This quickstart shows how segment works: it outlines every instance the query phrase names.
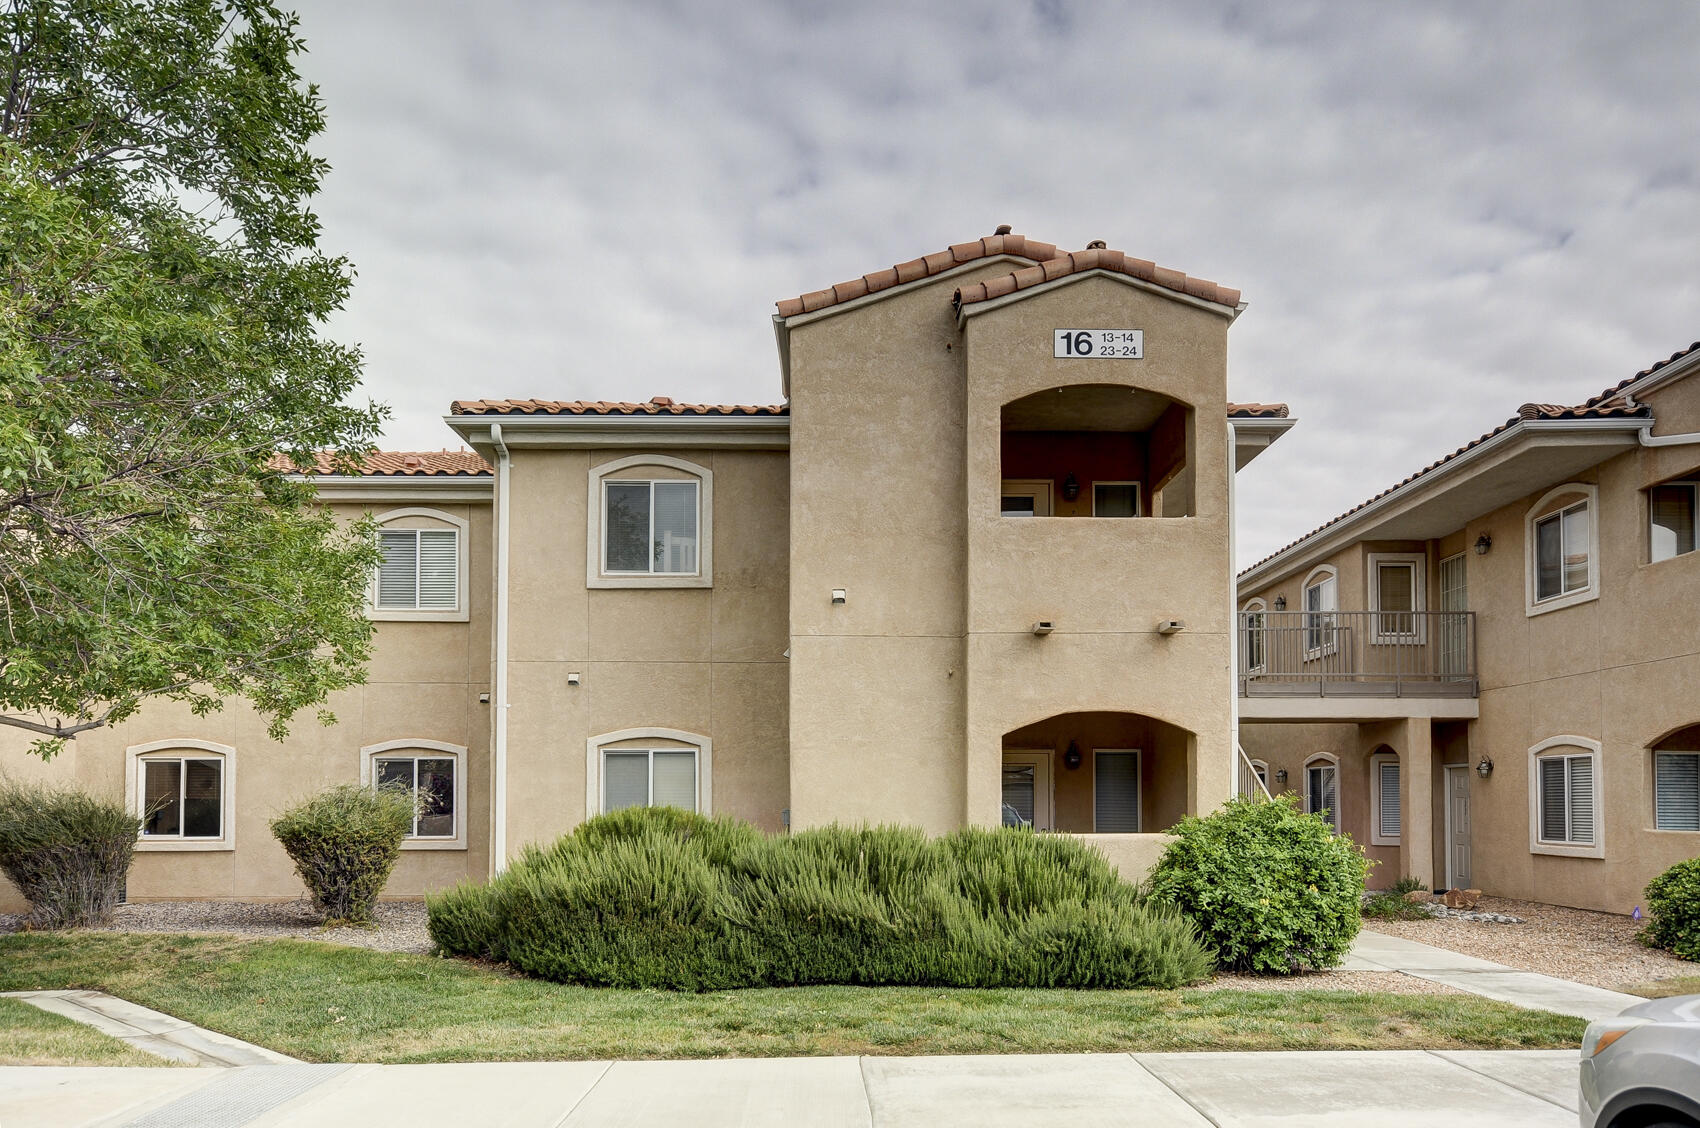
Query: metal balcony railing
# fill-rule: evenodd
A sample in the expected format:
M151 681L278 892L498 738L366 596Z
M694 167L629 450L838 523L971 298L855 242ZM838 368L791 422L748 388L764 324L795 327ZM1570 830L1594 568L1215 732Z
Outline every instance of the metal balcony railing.
M1256 611L1238 613L1240 696L1475 697L1478 692L1474 612Z

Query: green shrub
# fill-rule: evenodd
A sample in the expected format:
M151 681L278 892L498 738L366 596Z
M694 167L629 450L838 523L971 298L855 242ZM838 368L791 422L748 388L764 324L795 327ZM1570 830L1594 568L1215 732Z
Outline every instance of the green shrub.
M1347 837L1335 835L1321 817L1299 813L1293 795L1267 800L1236 799L1209 817L1189 816L1171 831L1178 839L1167 848L1146 885L1151 899L1177 907L1197 924L1207 942L1216 948L1219 965L1237 971L1288 974L1300 969L1333 967L1344 957L1358 931L1367 862L1361 849Z
M1700 961L1700 858L1693 858L1675 864L1651 881L1645 888L1648 904L1649 922L1639 936L1649 946L1665 949L1684 959Z
M1408 893L1427 890L1427 886L1417 878L1406 876L1399 879L1389 888L1369 893L1364 899L1361 914L1364 918L1386 920L1417 920L1432 919L1433 915L1424 905L1413 903L1405 899Z
M410 789L396 787L372 788L347 783L329 788L282 813L270 823L271 830L293 862L313 899L314 907L327 922L368 922L372 909L399 856L402 842L411 830L417 807Z
M0 868L31 904L30 923L39 928L89 927L109 924L124 887L142 820L128 813L119 801L100 798L72 788L0 780Z
M1211 961L1193 926L1174 910L1152 906L1093 849L1068 838L1014 830L964 830L935 840L909 828L819 828L788 836L767 836L745 823L663 808L634 808L593 819L548 847L528 847L507 871L487 885L463 885L427 897L429 932L448 954L503 960L531 975L579 984L703 991L739 987L821 984L963 986L1175 987L1207 976Z

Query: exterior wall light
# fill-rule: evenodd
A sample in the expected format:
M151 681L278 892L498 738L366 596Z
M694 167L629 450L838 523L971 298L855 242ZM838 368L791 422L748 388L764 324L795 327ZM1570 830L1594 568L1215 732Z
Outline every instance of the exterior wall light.
M1287 601L1285 597L1279 595L1275 598L1273 606L1276 611L1284 611L1287 605Z
M1476 767L1477 774L1481 777L1485 779L1489 777L1493 771L1494 767L1494 763L1490 757L1484 755Z
M1071 740L1068 745L1063 757L1063 761L1066 768L1073 770L1080 768L1083 762L1083 755L1076 741Z
M1275 773L1275 778L1277 785L1284 788L1286 786L1289 776L1288 771L1284 768L1278 768Z
M1062 487L1062 493L1065 500L1072 501L1076 500L1080 494L1080 485L1074 473L1070 472L1066 475Z
M1490 551L1492 544L1492 540L1490 535L1483 533L1477 539L1474 543L1474 549L1476 554L1480 556L1485 556Z
M835 605L841 605L847 603L847 594L846 589L832 589L831 594L831 603Z

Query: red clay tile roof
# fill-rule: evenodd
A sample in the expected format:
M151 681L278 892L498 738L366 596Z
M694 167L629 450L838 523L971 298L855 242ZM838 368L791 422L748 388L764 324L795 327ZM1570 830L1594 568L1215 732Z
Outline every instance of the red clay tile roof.
M428 451L375 451L366 456L356 472L362 476L405 476L416 477L483 476L491 474L491 466L470 449ZM350 471L338 462L335 452L317 452L315 465L303 472L280 455L270 462L271 468L316 475L346 475Z
M1227 404L1227 413L1230 418L1242 419L1259 418L1287 418L1289 414L1288 405L1283 403L1266 404L1262 403L1231 403Z
M646 403L598 401L508 400L474 400L454 401L450 408L453 415L593 415L616 416L651 415L743 416L780 416L788 414L788 405L718 405L677 403L666 397L656 397Z
M1644 405L1628 406L1621 395L1625 388L1699 349L1700 341L1622 381L1579 405L1525 403L1518 408L1517 415L1500 425L1300 537L1242 570L1238 575L1243 576L1395 492L1407 486L1520 423L1535 420L1568 420L1622 418L1647 418L1652 412Z
M822 309L903 284L931 277L970 262L999 255L1010 255L1034 261L1037 265L958 291L955 299L958 306L1011 292L1075 272L1090 269L1114 270L1171 289L1232 307L1239 302L1240 292L1104 248L1099 244L1078 252L1059 252L1054 244L1045 243L1001 229L999 233L899 264L832 287L777 302L778 315L785 318Z

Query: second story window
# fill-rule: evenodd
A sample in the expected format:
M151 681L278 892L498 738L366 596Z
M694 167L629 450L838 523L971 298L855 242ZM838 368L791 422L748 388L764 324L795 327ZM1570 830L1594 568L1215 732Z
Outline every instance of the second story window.
M1536 578L1536 601L1573 593L1585 589L1589 581L1589 504L1583 501L1537 520L1535 524Z
M452 611L458 607L458 576L459 560L458 531L451 529L385 529L378 533L383 559L378 572L375 606L380 610L419 611Z
M605 573L670 574L696 574L698 566L698 483L690 480L608 480L604 482Z
M1423 612L1426 608L1425 576L1427 559L1421 554L1390 554L1372 553L1369 557L1371 584L1371 610L1376 612L1372 620L1373 642L1385 644L1423 641Z
M1338 610L1338 585L1337 576L1331 567L1316 573L1307 581L1303 589L1304 629L1306 657L1310 658L1333 650L1335 645L1335 617L1333 613Z
M1696 516L1698 483L1691 481L1678 481L1655 486L1648 490L1650 530L1649 544L1651 561L1656 562L1693 552L1696 548Z

